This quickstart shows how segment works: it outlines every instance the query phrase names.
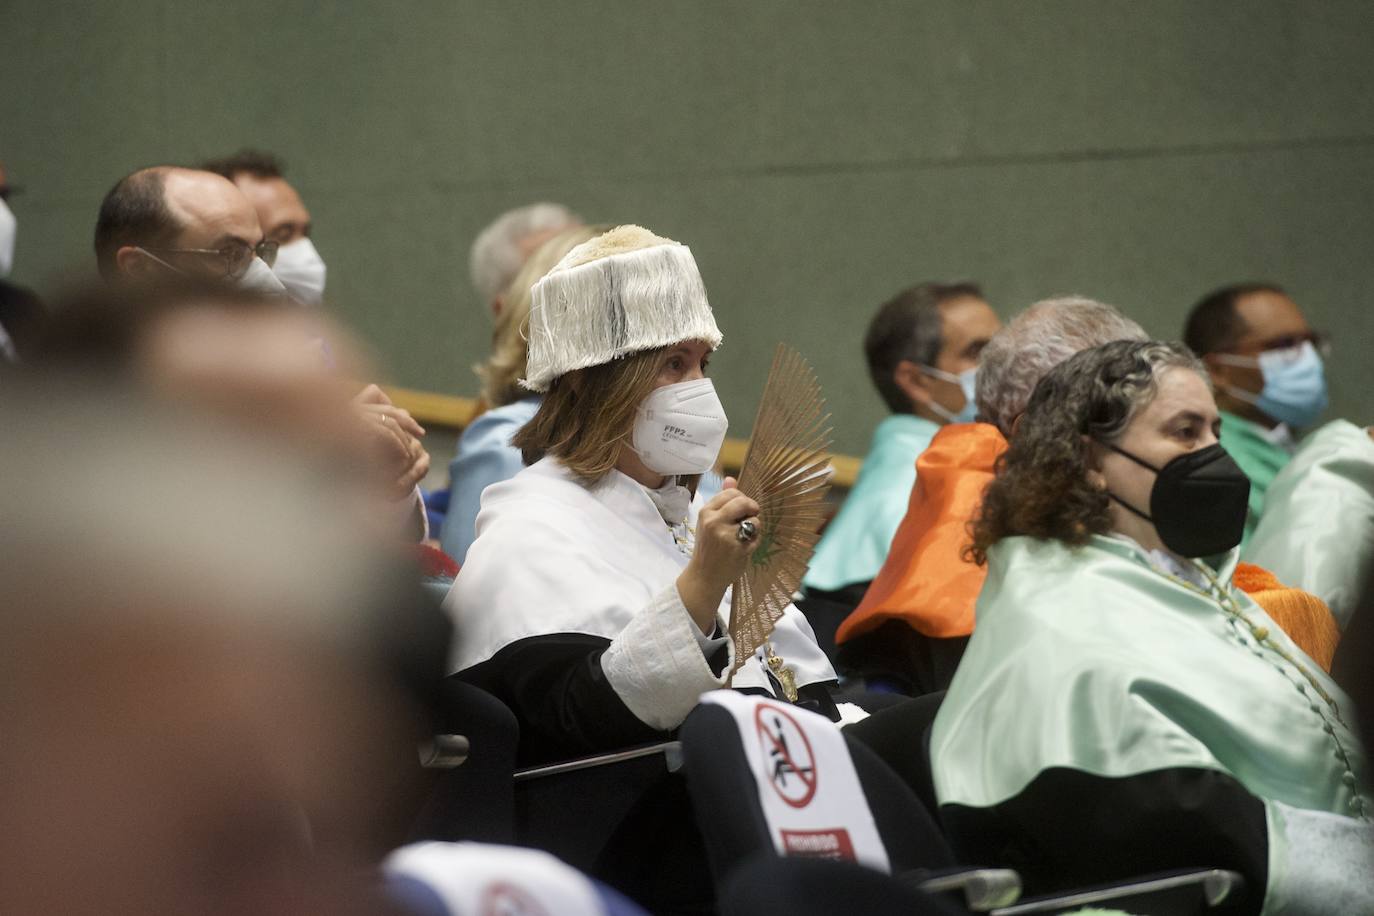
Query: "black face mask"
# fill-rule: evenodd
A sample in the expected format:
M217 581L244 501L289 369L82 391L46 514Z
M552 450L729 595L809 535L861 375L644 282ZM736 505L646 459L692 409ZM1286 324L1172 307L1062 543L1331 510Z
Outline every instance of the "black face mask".
M1247 515L1250 483L1244 473L1219 443L1180 455L1160 469L1108 442L1102 445L1155 472L1157 476L1150 496L1150 514L1140 511L1108 491L1108 496L1129 511L1153 524L1162 542L1174 553L1187 558L1206 557L1224 553L1241 542Z

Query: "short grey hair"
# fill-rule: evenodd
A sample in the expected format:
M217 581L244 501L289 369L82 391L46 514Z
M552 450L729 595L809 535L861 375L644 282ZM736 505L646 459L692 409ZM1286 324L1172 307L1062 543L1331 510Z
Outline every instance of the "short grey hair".
M554 232L582 224L582 219L561 203L539 202L507 211L499 216L479 233L470 250L469 265L473 286L484 302L492 302L509 284L524 263L525 255L520 246L521 241L531 235L541 232Z
M1143 341L1149 339L1143 328L1111 305L1081 296L1068 296L1043 300L1033 304L993 336L980 355L975 396L980 418L997 426L1004 435L1010 437L1015 419L1024 412L1037 383L1052 369L1078 352L1117 340Z

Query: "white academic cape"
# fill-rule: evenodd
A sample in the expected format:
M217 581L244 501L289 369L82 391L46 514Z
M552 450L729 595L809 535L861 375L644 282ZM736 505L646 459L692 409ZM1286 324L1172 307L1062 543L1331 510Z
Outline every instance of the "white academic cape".
M734 660L734 644L729 644L730 662L718 676L708 665L704 648L708 645L677 595L676 580L688 562L643 485L615 470L594 486L585 486L556 458L547 457L508 480L486 488L476 523L476 537L444 605L457 630L449 668L456 673L482 663L513 642L546 635L579 634L610 640L600 662L607 680L628 709L640 720L661 731L678 726L705 691L723 687ZM771 636L773 649L795 673L798 687L837 679L802 612L790 605ZM738 670L730 686L775 691L759 652ZM718 633L726 634L730 611L729 590L718 611ZM694 499L687 521L694 529L702 499Z

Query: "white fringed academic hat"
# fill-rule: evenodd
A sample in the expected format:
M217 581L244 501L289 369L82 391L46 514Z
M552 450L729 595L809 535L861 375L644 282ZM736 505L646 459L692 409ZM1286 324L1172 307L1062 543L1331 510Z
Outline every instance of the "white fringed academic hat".
M529 324L527 372L521 386L536 392L546 392L551 382L569 371L604 364L628 354L698 339L715 349L723 338L716 324L698 269L689 248L634 225L622 225L575 247L533 287Z

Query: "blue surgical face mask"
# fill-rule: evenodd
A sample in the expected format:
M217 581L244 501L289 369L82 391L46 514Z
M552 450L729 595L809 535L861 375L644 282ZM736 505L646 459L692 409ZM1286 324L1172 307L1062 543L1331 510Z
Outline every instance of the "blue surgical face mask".
M975 399L975 391L977 371L976 366L957 374L950 373L930 366L920 365L921 371L933 377L954 383L959 385L964 395L964 403L961 409L956 412L951 412L932 399L925 406L942 418L947 424L970 423L974 421L977 413L977 407Z
M1263 388L1259 394L1226 385L1228 393L1255 406L1270 418L1297 429L1311 427L1329 404L1322 357L1309 340L1297 346L1261 352L1257 357L1220 354L1215 357L1218 361L1231 365L1259 367L1263 377Z

